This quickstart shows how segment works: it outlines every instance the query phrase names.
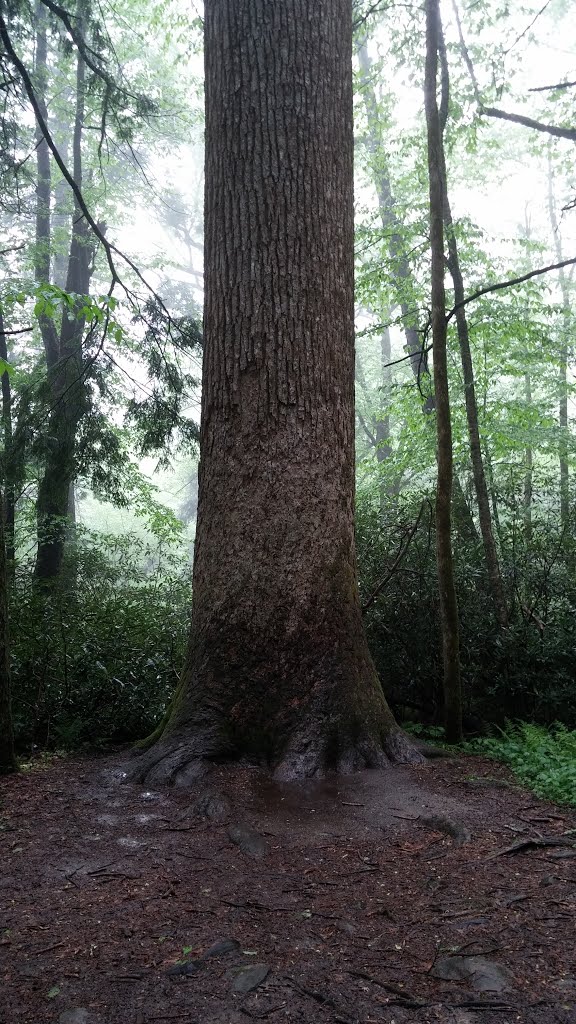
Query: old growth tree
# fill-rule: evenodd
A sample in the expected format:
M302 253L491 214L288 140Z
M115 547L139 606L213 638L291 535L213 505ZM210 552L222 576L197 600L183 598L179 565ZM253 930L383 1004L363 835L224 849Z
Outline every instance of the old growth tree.
M192 623L187 658L174 704L152 747L141 757L134 773L140 778L187 783L201 760L249 756L272 766L278 778L294 778L420 758L397 726L383 696L365 638L358 595L353 529L354 487L353 166L351 0L208 0L205 7L206 139L204 359L198 521L194 563Z

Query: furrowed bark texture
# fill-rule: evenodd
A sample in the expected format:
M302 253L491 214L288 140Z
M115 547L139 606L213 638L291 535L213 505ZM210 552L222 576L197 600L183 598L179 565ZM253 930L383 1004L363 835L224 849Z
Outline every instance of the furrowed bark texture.
M437 82L439 35L440 26L438 0L426 0L426 50L425 93L430 201L431 288L434 377L436 406L438 473L436 503L436 540L444 672L444 702L446 738L451 742L459 741L462 735L462 703L460 669L458 607L455 585L451 536L451 498L453 469L452 438L447 359L447 328L444 280L444 190L441 125L436 92Z
M358 595L353 534L354 460L353 223L353 157L350 0L208 0L205 8L206 119L205 289L204 356L198 522L194 565L192 627L187 661L173 709L159 742L143 755L135 776L186 783L196 773L195 759L247 756L274 767L279 778L295 778L378 765L386 759L419 760L387 708L365 639Z

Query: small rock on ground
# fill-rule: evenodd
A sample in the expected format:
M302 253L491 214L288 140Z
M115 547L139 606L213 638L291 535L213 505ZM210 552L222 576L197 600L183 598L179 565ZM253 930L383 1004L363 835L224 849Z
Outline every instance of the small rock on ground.
M229 819L231 811L231 806L229 801L223 796L215 792L205 792L199 797L194 806L194 811L198 816L206 818L215 823L224 823Z
M264 857L266 853L266 844L262 836L254 830L241 824L231 824L227 830L230 840L244 853L256 859L260 859Z
M76 1008L65 1011L61 1013L58 1019L59 1024L88 1024L89 1018L89 1011L84 1008Z
M267 964L253 964L239 969L234 978L232 985L232 990L237 993L241 994L245 994L259 987L268 976L270 968Z
M477 992L501 992L508 991L514 987L514 980L507 968L493 961L481 956L450 956L436 961L431 972L432 976L442 980L457 981L467 981Z
M233 952L237 952L240 948L240 944L237 940L229 938L225 938L215 942L202 956L201 959L220 956Z

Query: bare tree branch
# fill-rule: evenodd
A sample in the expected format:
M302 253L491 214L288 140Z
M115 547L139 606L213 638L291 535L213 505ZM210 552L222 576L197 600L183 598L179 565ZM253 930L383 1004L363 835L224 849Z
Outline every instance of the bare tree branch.
M404 356L384 364L382 368L386 369L392 366L394 366L406 361L414 358L414 352L409 352ZM431 351L433 345L427 345L422 348L421 352L423 361L424 355Z
M576 80L571 82L567 82L557 83L556 84L530 88L528 91L531 92L550 91L561 90L576 87Z
M390 8L390 0L374 0L374 1L363 14L359 14L353 21L353 31L357 31L360 26L365 24L371 15L377 13L382 13Z
M546 0L541 9L537 12L532 20L528 25L517 37L508 49L504 51L505 56L509 54L531 29L537 21L550 5L551 0Z
M509 113L496 108L481 106L481 113L491 117L507 120L541 132L547 133L556 137L568 139L572 141L576 141L576 128L567 128L546 124L520 114Z
M481 288L454 306L446 316L448 322L455 314L458 309L462 308L483 295L500 290L503 290L555 270L559 270L565 267L575 265L576 263L576 257L537 269L523 275L501 282Z
M480 107L482 105L479 87L474 68L465 40L461 21L459 11L456 0L453 0L453 9L458 30L460 47L462 55L468 70L473 86L475 98Z

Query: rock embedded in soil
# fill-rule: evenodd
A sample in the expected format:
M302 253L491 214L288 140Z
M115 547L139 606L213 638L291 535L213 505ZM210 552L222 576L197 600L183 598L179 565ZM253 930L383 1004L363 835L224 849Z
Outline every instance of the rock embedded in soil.
M224 823L229 819L231 812L231 806L229 801L221 795L215 792L209 792L207 791L199 796L194 806L194 813L200 817L204 817L217 824Z
M459 956L455 955L437 960L431 971L432 976L439 979L449 981L461 981L468 982L476 992L499 992L509 991L514 988L514 980L507 968L493 961L481 956Z
M464 825L449 818L442 816L420 816L418 820L420 824L427 828L444 834L452 838L459 844L471 842L471 833Z
M65 1011L61 1013L58 1019L58 1024L88 1024L89 1018L89 1011L84 1008L76 1008Z
M479 789L488 788L505 789L516 790L520 787L506 780L493 777L473 777L465 780L465 784L470 787Z
M239 824L233 824L228 827L227 834L230 839L243 853L256 859L261 859L265 856L267 851L265 842L262 836L250 827Z
M166 974L170 977L189 977L197 974L203 963L199 960L194 960L183 963L176 964L167 970Z
M236 939L225 938L217 941L202 955L202 959L224 955L230 953L239 951L240 947L240 944Z
M270 971L270 967L266 964L252 964L238 969L235 973L234 979L232 983L232 990L237 993L242 994L246 994L254 990L264 982Z
M170 978L183 977L191 977L197 974L204 964L210 958L217 957L239 951L240 947L240 943L236 940L228 938L219 940L209 947L207 951L194 960L178 963L169 968L166 973Z
M567 976L552 983L552 988L561 993L576 998L576 976Z

